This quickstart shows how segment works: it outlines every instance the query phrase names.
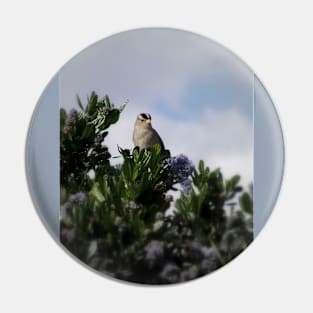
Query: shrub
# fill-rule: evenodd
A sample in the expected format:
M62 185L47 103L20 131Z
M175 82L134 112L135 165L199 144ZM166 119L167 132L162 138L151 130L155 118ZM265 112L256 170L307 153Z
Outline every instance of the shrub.
M110 126L118 121L121 113L126 104L117 109L107 96L101 99L93 91L85 108L78 97L77 101L82 111L72 110L68 113L62 108L60 114L61 218L61 240L71 253L93 268L116 278L139 283L156 284L165 284L186 281L213 271L228 262L246 248L253 238L253 207L251 193L244 192L239 185L240 177L237 175L227 180L223 178L220 169L210 170L201 160L196 168L185 155L172 156L168 150L162 151L160 146L156 145L149 149L119 149L122 162L117 165L111 165L111 156L108 149L104 144ZM175 201L170 190L175 190L179 195Z

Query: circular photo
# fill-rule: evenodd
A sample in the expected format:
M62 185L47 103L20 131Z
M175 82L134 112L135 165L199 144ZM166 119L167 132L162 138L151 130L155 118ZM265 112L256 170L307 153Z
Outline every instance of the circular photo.
M48 170L59 175L51 176L49 191L57 201L53 203L48 223L63 246L74 256L89 267L102 274L121 280L141 284L158 285L181 283L212 273L229 262L247 248L259 230L254 227L254 154L256 89L261 86L253 71L236 56L220 45L204 37L189 32L164 28L144 28L120 33L95 43L71 59L55 76L41 101L54 104L58 118L50 148L55 144L55 151L48 154L54 158Z

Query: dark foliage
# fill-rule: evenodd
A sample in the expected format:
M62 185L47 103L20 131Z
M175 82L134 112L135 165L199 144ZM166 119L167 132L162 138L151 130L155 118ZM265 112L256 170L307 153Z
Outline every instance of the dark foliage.
M78 97L80 112L73 110L68 113L61 108L61 132L60 136L61 172L61 241L72 253L93 268L117 278L139 283L156 284L166 284L187 281L213 271L231 260L247 247L253 238L253 207L251 194L243 191L239 184L240 176L235 176L228 180L223 179L222 172L218 169L212 171L201 161L196 169L186 156L182 155L172 157L169 150L161 151L159 144L148 150L128 149L119 149L122 160L121 164L112 166L110 153L104 143L110 126L118 121L125 104L117 109L107 96L100 100L93 91L85 109ZM180 189L178 198L174 201L169 191Z

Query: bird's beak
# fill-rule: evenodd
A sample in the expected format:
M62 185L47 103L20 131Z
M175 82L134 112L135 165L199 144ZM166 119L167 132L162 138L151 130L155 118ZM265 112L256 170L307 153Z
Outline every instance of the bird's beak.
M151 120L150 119L146 119L148 120L145 120L145 123L149 125L151 124Z

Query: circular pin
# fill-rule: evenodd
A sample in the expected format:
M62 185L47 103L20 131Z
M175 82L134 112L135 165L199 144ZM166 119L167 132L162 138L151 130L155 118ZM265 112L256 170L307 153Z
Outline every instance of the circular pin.
M53 238L71 255L89 268L108 277L140 284L171 284L189 281L219 269L245 250L263 228L273 209L281 186L284 166L284 142L280 123L272 100L253 70L229 50L209 39L186 31L163 28L145 28L119 33L98 42L85 49L63 66L47 85L38 102L29 129L26 150L26 169L29 188L38 214Z

